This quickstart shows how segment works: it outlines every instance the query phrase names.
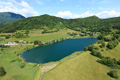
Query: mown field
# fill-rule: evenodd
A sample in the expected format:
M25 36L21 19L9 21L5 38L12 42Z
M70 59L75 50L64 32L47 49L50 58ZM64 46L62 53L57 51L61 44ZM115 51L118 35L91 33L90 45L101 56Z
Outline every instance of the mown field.
M3 41L0 41L1 42L15 41L24 40L24 41L33 42L36 40L40 40L44 42L46 41L53 40L58 40L62 38L66 38L71 36L66 33L71 32L79 33L79 34L81 33L70 29L61 29L60 31L52 33L48 33L42 34L42 30L31 30L28 36L30 37L22 38L18 38L12 37L8 39L5 39L4 37L0 37L6 40ZM11 35L16 33L1 33L0 35ZM25 31L19 31L17 32L25 33ZM78 38L79 38L79 37L78 36Z
M24 48L28 47L28 46L22 46L18 45L20 46L12 46L11 48L7 48L0 52L0 66L2 66L6 69L4 70L8 73L4 76L2 77L0 77L0 80L33 80L36 74L38 67L35 65L26 64L24 68L20 68L20 65L22 61L20 61L15 59L21 59L17 54L22 52L23 50L24 52ZM11 62L12 60L16 60L15 62ZM29 48L33 47L31 46L30 45Z
M65 61L52 70L45 74L42 78L42 80L115 80L115 79L110 77L110 76L107 75L107 71L108 72L113 69L111 69L111 68L97 62L96 61L96 60L100 59L96 57L91 55L92 54L88 54L91 52L84 52L82 53L76 57L69 59ZM117 47L112 50L104 50L102 53L102 55L107 56L118 59L119 61L120 57L120 43ZM120 75L120 70L118 69L116 69L118 73L119 77ZM118 79L116 80L120 80L120 78Z

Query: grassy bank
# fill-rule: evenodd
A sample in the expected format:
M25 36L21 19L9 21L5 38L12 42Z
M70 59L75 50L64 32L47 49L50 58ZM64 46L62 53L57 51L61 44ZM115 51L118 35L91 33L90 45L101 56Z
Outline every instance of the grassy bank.
M115 80L111 78L106 74L110 69L109 67L108 69L108 67L98 63L95 61L99 58L97 58L89 54L89 52L85 52L83 53L78 56L65 61L61 64L52 70L47 73L43 76L42 80Z
M43 74L42 80L115 80L117 79L111 78L111 77L107 75L107 71L108 72L111 70L115 70L111 68L102 64L98 63L96 60L100 59L96 57L91 55L90 52L82 52L81 54L72 58L70 58L68 59L67 57L61 60L62 61L61 64L58 65L58 66L51 70L47 73L44 76ZM116 58L118 60L120 59L119 55L120 57L119 51L120 53L120 43L117 47L111 50L110 50L106 48L102 48L98 50L101 51L102 55L106 56L107 57ZM115 69L118 73L118 75L120 75L120 71L119 69ZM96 44L94 45L98 46L100 45ZM120 80L120 77L119 79L116 80L119 80Z

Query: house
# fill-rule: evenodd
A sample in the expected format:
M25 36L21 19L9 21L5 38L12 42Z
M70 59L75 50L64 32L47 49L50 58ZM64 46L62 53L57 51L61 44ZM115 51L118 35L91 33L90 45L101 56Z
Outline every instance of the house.
M13 43L10 41L6 44L11 45Z
M14 42L9 41L8 43L4 44L5 46L8 45L19 45Z
M22 44L25 42L22 40L20 40L19 43Z

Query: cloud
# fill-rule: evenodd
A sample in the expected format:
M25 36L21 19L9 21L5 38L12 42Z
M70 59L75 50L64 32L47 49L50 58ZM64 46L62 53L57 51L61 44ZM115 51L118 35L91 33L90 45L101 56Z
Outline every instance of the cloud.
M43 2L42 2L38 0L36 2L41 5L43 5Z
M104 4L105 4L113 2L113 0L102 0L101 3Z
M65 18L67 19L70 18L82 18L92 16L94 15L99 17L100 18L107 18L116 17L120 16L120 12L117 12L113 10L109 11L104 11L94 14L96 13L90 13L92 12L88 11L82 14L74 14L69 11L60 11L57 13L58 14L54 16Z
M90 13L90 11L88 11L84 13L78 16L81 17L82 17L82 18L95 15L96 14Z
M65 0L60 0L62 2Z
M65 11L61 12L63 11L59 11L56 16L58 17L67 18L78 18L82 17L81 18L90 16L95 15L89 12L91 11L88 11L80 15L76 14L73 14L69 11Z
M6 2L0 1L0 12L12 12L16 13L21 14L26 17L37 16L39 15L38 12L33 9L27 2L20 0L11 0L11 2Z
M62 11L64 12L61 11L60 10L56 16L64 18L72 18L73 14L69 11Z
M107 18L116 17L120 16L120 12L117 12L113 10L109 11L104 11L96 14L96 16L100 17L101 18Z
M23 0L12 0L15 1L19 3Z

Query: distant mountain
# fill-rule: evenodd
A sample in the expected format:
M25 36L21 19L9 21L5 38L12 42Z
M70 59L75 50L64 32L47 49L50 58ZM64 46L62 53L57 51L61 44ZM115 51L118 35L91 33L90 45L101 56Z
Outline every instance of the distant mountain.
M0 15L0 25L3 25L7 23L15 21L19 19L25 18L25 17L19 14L17 14L10 12L1 12Z
M33 17L31 17L23 19L18 20L4 25L0 26L0 32L15 32L17 30L26 30L30 29L28 30L35 29L44 29L44 30L48 29L52 30L51 29L69 28L75 30L84 32L85 31L100 32L107 32L107 33L111 32L112 29L119 29L120 31L120 17L105 19L101 19L95 16L91 16L86 18L82 18L70 19L63 19L58 17L52 16L46 14L44 15Z

